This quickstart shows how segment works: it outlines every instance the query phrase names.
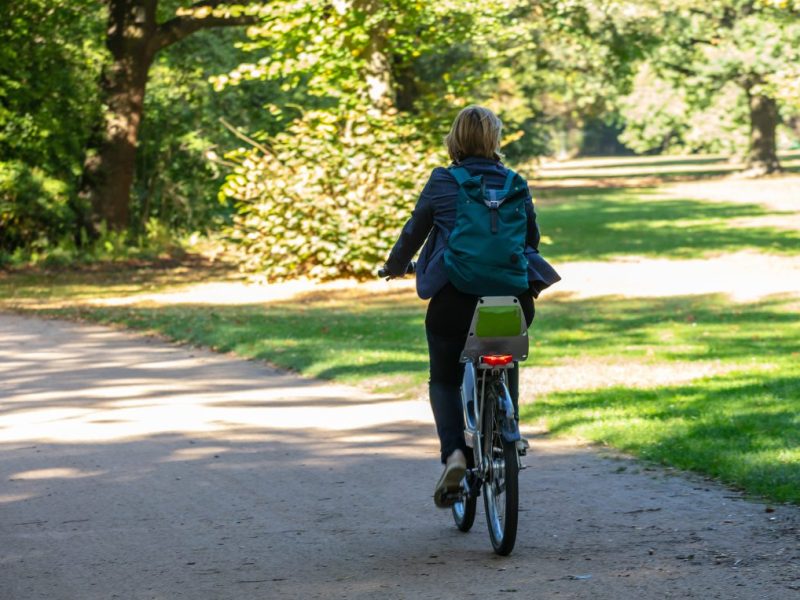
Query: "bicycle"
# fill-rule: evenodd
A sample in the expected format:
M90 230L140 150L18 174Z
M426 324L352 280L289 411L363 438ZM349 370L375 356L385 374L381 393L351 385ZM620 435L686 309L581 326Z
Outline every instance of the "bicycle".
M518 522L519 489L518 482L519 471L525 468L521 461L524 449L518 450L517 443L521 438L510 393L508 389L507 372L519 361L527 359L529 344L526 322L517 298L509 296L487 296L479 299L474 313L461 359L465 366L461 389L462 406L465 422L465 437L467 444L473 450L473 466L468 468L458 492L445 497L452 503L452 513L457 529L467 533L474 524L478 497L483 493L485 514L491 542L495 553L504 556L510 554L515 545ZM406 274L414 273L415 264L410 262ZM378 275L387 276L382 268Z

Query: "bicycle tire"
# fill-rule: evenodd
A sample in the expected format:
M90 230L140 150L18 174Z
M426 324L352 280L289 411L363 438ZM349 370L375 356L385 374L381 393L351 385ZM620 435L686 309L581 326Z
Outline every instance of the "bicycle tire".
M452 505L452 512L454 521L458 529L463 532L468 532L474 524L476 514L477 498L473 496L469 496L460 501ZM462 487L466 487L466 482L462 481Z
M495 552L499 555L505 556L511 553L515 545L518 521L519 490L518 485L519 465L515 442L508 442L503 439L496 416L497 399L490 397L486 405L482 427L485 454L491 462L488 473L483 485L484 507L491 541Z

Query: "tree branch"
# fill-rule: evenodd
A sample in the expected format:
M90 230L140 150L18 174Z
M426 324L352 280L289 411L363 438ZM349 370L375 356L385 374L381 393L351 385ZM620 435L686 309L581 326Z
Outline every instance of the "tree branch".
M178 10L177 16L159 25L150 44L151 56L163 49L179 41L200 30L214 28L254 25L260 21L258 15L234 14L225 8L231 0L207 0L197 2L189 7ZM256 5L265 3L255 0L239 0L236 5Z
M695 70L690 69L685 66L673 63L663 62L662 65L666 68L673 71L685 76L690 77L694 76L697 74Z
M688 13L698 15L705 17L710 20L714 20L717 18L713 14L705 10L695 7L690 7Z
M691 46L700 45L715 45L715 40L713 39L692 38L688 38L688 41Z
M275 157L274 152L269 148L246 135L233 125L227 121L224 117L220 117L219 120L224 127L225 127L238 138L248 143L260 151L265 155Z

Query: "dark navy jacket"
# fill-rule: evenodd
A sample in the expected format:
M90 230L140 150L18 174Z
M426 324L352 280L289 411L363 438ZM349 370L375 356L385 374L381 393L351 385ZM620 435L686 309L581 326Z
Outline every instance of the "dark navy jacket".
M443 261L443 256L447 241L455 225L457 196L459 185L447 169L439 167L434 169L419 198L411 217L405 225L387 260L386 267L390 274L400 275L427 238L427 241L417 261L416 282L418 295L423 299L429 299L442 289L448 280ZM525 255L528 261L528 277L534 297L544 289L561 279L554 269L538 252L540 235L532 200L529 193L525 203L528 220ZM471 175L483 175L486 187L499 189L503 187L508 170L501 162L489 159L473 157L462 160L458 165L467 169Z

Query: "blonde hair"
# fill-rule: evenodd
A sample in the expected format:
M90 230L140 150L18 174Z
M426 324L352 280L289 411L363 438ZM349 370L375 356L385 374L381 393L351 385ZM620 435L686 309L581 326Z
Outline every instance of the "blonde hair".
M450 131L444 141L451 159L456 163L468 157L481 157L496 160L501 160L500 146L502 126L501 120L489 109L474 104L463 109L456 117Z

